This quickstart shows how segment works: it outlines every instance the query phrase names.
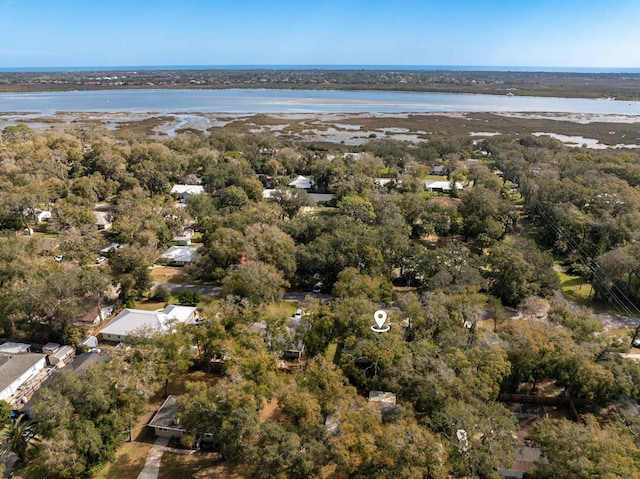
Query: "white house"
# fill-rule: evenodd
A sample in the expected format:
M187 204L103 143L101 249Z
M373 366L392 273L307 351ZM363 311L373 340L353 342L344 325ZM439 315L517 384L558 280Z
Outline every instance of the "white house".
M40 371L46 367L46 354L22 352L20 353L0 353L0 400L6 400L16 393L21 386Z
M181 234L174 234L173 241L178 246L188 246L191 244L191 240L194 234L194 230L190 228L185 228Z
M434 192L449 193L452 188L451 182L447 181L435 180L426 180L424 184L424 190L430 192ZM456 190L461 191L463 190L463 185L459 182L455 182L455 186Z
M195 195L205 193L203 185L194 185L174 184L171 190L171 194L177 194L179 197L182 203L186 202L189 197Z
M179 266L183 266L192 262L197 252L197 248L189 246L172 246L165 251L159 258L159 262Z
M169 395L148 425L154 429L156 435L160 437L175 438L182 437L186 430L179 422L177 418L178 407L176 397L177 396Z
M96 224L98 230L107 230L111 228L112 224L108 213L100 211L93 211L96 218Z
M45 210L39 212L36 217L38 223L46 221L48 221L51 219L52 215L51 211Z
M14 354L31 352L31 348L29 344L23 343L6 342L0 345L0 353L9 354Z
M311 189L314 187L315 183L313 180L307 177L299 175L287 185L290 187L304 189Z
M132 309L125 309L110 321L100 332L103 340L114 342L125 342L131 333L139 331L168 332L173 321L184 323L190 323L194 321L196 317L196 308L192 307L171 305L160 311L151 311Z

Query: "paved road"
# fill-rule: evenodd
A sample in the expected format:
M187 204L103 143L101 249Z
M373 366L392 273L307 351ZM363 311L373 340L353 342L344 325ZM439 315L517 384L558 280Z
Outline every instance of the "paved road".
M606 329L629 328L636 328L640 322L640 319L631 317L613 315L597 314L596 316L603 324Z
M171 292L180 292L184 290L188 289L192 291L197 292L202 295L210 295L214 296L219 295L221 288L217 286L198 284L160 282L156 282L153 286L163 285L167 287Z
M175 293L180 292L186 289L196 292L202 295L207 295L216 296L220 294L221 287L217 286L199 284L155 282L153 286L163 285L167 287L171 292ZM286 292L284 295L284 301L295 302L304 302L308 296L321 300L328 301L332 299L332 296L326 294L307 292Z

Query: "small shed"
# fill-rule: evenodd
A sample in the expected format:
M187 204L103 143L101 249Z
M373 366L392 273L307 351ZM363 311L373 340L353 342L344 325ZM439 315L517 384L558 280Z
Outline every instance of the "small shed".
M42 352L47 355L51 355L55 353L60 347L60 345L61 344L50 342L46 344L42 347Z
M67 345L60 348L52 354L48 356L49 364L53 366L64 367L68 362L72 360L75 355L74 347Z

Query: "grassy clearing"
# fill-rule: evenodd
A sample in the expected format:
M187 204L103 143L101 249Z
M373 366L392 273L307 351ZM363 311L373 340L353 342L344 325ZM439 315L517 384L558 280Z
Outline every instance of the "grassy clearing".
M164 308L164 303L162 302L144 301L138 301L135 305L135 309L139 309L143 310L152 311L160 310Z
M226 462L220 462L220 455L217 453L200 451L194 454L188 455L169 453L163 453L158 479L247 479L252 476L249 468L241 466L234 466Z
M94 475L94 479L107 479L111 478L132 479L136 479L144 467L147 455L153 444L137 442L128 442L119 448L117 452L114 461L105 466Z
M325 353L325 356L328 361L333 362L334 360L337 349L337 343L331 343L328 347Z
M569 274L565 271L558 269L556 269L564 295L570 300L582 306L593 306L589 294L591 287L582 277Z
M281 316L292 317L295 313L298 308L297 303L291 302L283 301L279 303L272 303L267 307L267 311L271 314L275 316Z
M183 268L170 266L161 266L157 265L152 267L150 274L152 281L162 283L186 283L190 282L190 279Z

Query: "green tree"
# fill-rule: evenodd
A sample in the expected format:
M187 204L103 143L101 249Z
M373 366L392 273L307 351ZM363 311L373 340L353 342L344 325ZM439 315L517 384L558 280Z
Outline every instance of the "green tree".
M338 281L334 284L333 295L338 298L345 298L349 297L356 298L365 298L371 301L378 302L382 302L389 305L391 301L392 285L386 278L371 276L359 273L357 269L353 268L347 268L338 274Z
M233 266L222 282L222 289L221 294L224 296L233 295L246 298L254 305L265 304L281 300L284 294L285 288L289 285L283 278L281 274L271 265L258 261L249 260L246 263Z
M502 300L505 305L514 306L524 299L529 296L539 296L543 297L550 296L559 286L559 280L553 269L553 261L551 256L538 250L533 242L523 239L504 241L492 247L489 252L487 260L489 267L487 274L491 282L491 292Z
M375 220L375 214L372 203L367 199L357 196L345 196L336 204L341 213L354 219L357 223L370 224Z
M535 423L527 437L541 446L545 460L538 461L532 476L536 478L559 477L575 479L598 477L611 479L620 477L640 478L640 473L637 466L640 462L640 450L637 440L624 425L616 421L606 424L600 424L596 418L588 415L585 424L573 422L563 419L553 421L547 418Z
M294 275L296 268L295 245L293 239L276 226L258 223L248 227L245 233L245 251L247 259L258 261L272 265L282 274L285 279L290 280Z

